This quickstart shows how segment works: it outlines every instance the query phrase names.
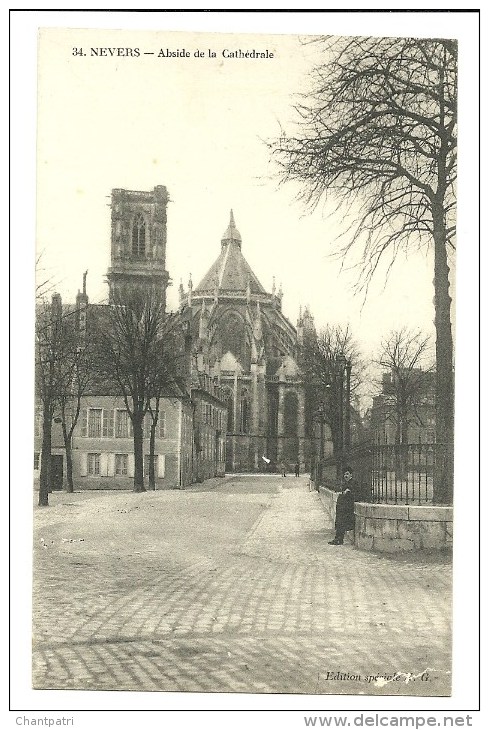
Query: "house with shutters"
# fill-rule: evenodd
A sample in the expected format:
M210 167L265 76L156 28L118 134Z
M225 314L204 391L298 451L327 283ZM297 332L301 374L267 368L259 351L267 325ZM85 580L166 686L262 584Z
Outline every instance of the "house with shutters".
M75 471L79 476L80 487L87 489L131 489L134 470L133 437L131 422L121 396L89 395L83 398L80 420L73 437L73 459ZM189 399L163 399L161 403L155 445L155 475L158 488L186 487L192 480L191 463L193 443L192 430L192 409ZM151 417L146 413L144 428L144 477L149 477L149 444Z

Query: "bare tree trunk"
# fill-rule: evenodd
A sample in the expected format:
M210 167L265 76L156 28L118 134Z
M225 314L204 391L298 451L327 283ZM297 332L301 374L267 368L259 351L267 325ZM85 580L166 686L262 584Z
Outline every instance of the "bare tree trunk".
M133 414L133 431L134 453L134 492L141 492L145 491L144 480L143 443L143 414L138 412Z
M156 435L157 421L152 420L150 428L149 458L149 490L155 490L155 468L154 470L155 462L154 456L155 452L155 439Z
M42 445L41 452L41 466L39 492L39 506L48 506L49 502L49 498L51 475L51 454L52 432L52 420L50 407L44 404L43 411Z
M71 437L67 430L65 421L63 416L62 427L65 451L66 455L66 467L67 485L66 490L69 494L74 492L73 477L73 462L72 458Z
M451 298L449 292L449 271L446 247L446 234L443 209L442 205L434 204L433 211L435 253L434 260L435 317L436 339L436 437L437 448L434 471L434 489L433 502L444 504L451 504L453 500L453 435L454 413L453 370L453 344L450 313Z

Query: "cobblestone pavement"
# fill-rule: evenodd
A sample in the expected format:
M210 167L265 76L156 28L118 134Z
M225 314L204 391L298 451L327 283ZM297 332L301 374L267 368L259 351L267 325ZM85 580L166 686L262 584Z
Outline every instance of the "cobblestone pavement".
M450 694L451 594L451 567L443 557L430 555L397 559L361 552L350 545L328 546L333 531L317 494L308 490L306 478L229 477L194 490L145 493L83 493L50 495L52 507L35 509L33 687L40 689L59 689L333 694L350 693L444 696Z

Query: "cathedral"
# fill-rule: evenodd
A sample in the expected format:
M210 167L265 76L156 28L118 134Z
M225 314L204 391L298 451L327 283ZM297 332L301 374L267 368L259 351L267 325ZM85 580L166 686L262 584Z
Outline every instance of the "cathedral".
M210 378L222 386L227 409L226 472L292 471L298 463L301 470L309 467L312 429L306 401L306 392L298 365L298 350L305 327L314 327L311 315L307 311L299 318L297 331L282 313L282 290L273 286L271 294L265 290L243 255L242 240L231 211L229 223L222 237L219 255L195 289L190 279L187 292L180 283L180 306L190 322L193 346L193 359L198 371L207 373Z

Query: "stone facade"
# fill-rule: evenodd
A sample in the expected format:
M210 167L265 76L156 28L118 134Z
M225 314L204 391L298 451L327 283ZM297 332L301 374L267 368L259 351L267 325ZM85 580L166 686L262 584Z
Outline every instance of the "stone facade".
M226 472L274 471L283 468L291 471L297 462L304 468L309 452L309 439L305 426L305 390L297 362L298 333L281 311L282 291L274 286L268 294L242 254L242 241L231 210L230 221L221 241L221 253L196 288L190 279L187 291L180 284L180 302L182 310L189 319L192 333L194 363L198 372L205 373L222 387L227 407Z
M193 441L192 464L192 482L201 482L209 478L225 475L226 423L227 413L224 403L222 389L217 382L209 377L207 373L194 371L192 375L191 395L193 411Z
M165 293L169 279L169 275L166 269L167 215L168 193L166 187L159 185L151 191L136 191L120 189L112 189L111 204L111 265L107 274L111 292L118 286L127 285L135 286L156 285Z

